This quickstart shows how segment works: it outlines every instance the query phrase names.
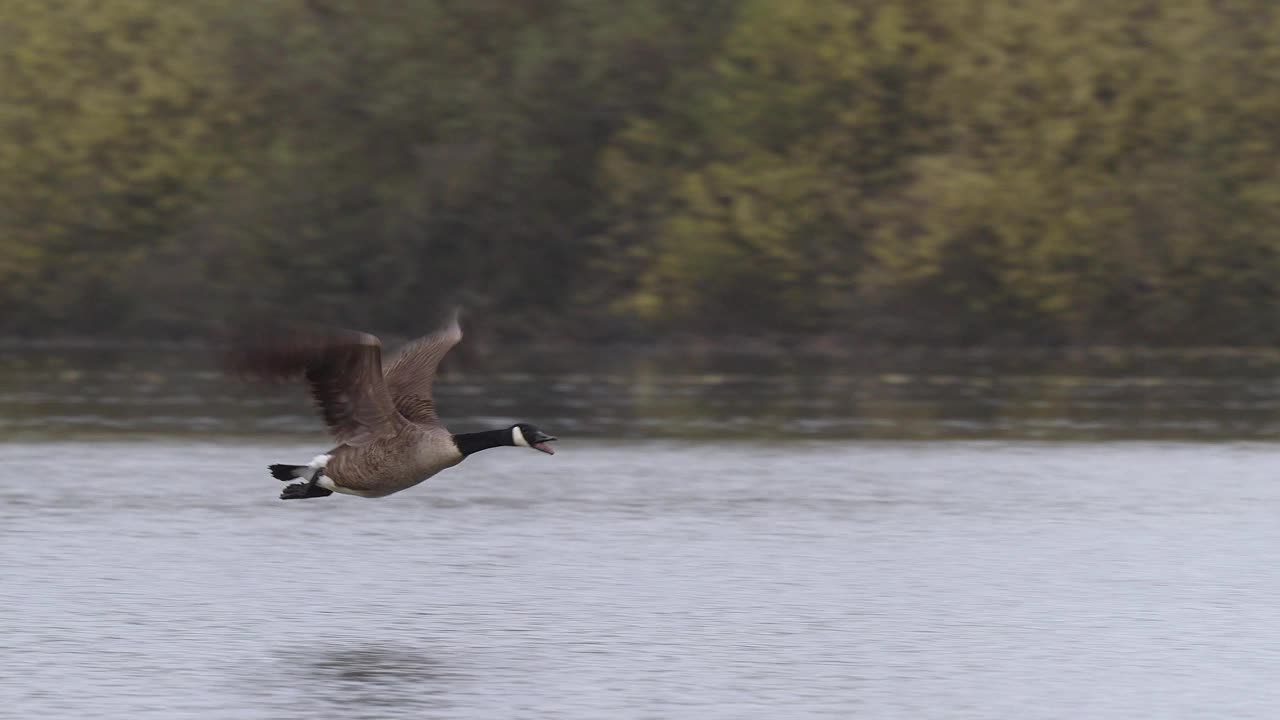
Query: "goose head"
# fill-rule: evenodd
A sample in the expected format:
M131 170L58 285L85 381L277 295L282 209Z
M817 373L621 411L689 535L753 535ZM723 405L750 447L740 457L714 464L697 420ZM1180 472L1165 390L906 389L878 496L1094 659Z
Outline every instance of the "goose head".
M558 440L556 437L545 433L535 426L528 423L517 423L510 428L513 445L520 447L528 447L549 454L554 454L554 450L547 443Z

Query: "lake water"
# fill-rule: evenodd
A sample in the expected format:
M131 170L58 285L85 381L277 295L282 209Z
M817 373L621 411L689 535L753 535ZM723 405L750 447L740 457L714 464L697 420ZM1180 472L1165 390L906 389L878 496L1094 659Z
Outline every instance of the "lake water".
M305 461L327 444L294 390L256 392L223 383L199 357L181 353L152 358L13 352L0 361L0 596L0 718L820 718L1273 718L1280 712L1280 579L1273 567L1280 543L1276 384L1259 374L995 374L961 370L756 373L613 368L593 373L544 370L456 376L441 384L441 405L464 428L527 419L563 437L555 457L510 448L486 452L418 487L381 501L344 497L282 503L265 464Z

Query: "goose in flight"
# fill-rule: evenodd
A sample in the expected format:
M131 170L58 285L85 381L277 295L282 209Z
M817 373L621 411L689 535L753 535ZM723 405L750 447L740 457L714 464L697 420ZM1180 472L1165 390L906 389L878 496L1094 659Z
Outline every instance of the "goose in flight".
M274 464L269 467L274 478L284 481L299 480L285 487L280 499L322 498L335 492L373 498L386 496L418 484L478 451L501 446L527 447L554 455L549 443L558 439L525 422L505 428L453 435L437 417L431 389L440 360L463 338L455 310L443 328L410 343L393 357L384 374L380 339L368 333L340 329L288 327L246 335L233 343L227 358L231 370L241 375L268 380L305 379L311 396L337 444L305 465Z

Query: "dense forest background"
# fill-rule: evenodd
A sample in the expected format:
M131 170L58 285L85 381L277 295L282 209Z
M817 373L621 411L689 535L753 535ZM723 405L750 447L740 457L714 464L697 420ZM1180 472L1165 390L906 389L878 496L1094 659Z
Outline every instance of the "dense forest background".
M440 302L462 302L482 336L586 343L664 337L826 337L894 344L1263 345L1280 341L1280 5L1270 0L379 0L357 3L334 0L8 0L0 5L0 335L195 337L229 317L293 308L310 318L412 334Z

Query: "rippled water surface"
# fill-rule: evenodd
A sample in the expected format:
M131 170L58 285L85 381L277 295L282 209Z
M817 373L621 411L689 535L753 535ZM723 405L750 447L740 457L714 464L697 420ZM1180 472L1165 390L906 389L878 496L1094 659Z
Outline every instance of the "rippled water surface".
M0 609L0 717L29 718L817 718L1271 718L1279 715L1280 581L1273 564L1280 546L1280 452L1270 444L1276 392L1266 378L953 376L884 373L782 376L604 374L599 377L507 373L492 383L458 377L442 395L464 425L532 420L563 437L555 457L514 449L488 451L416 488L380 501L342 496L282 503L265 464L305 461L326 445L318 427L291 392L253 393L225 385L196 361L149 364L117 359L96 368L27 356L0 376Z

